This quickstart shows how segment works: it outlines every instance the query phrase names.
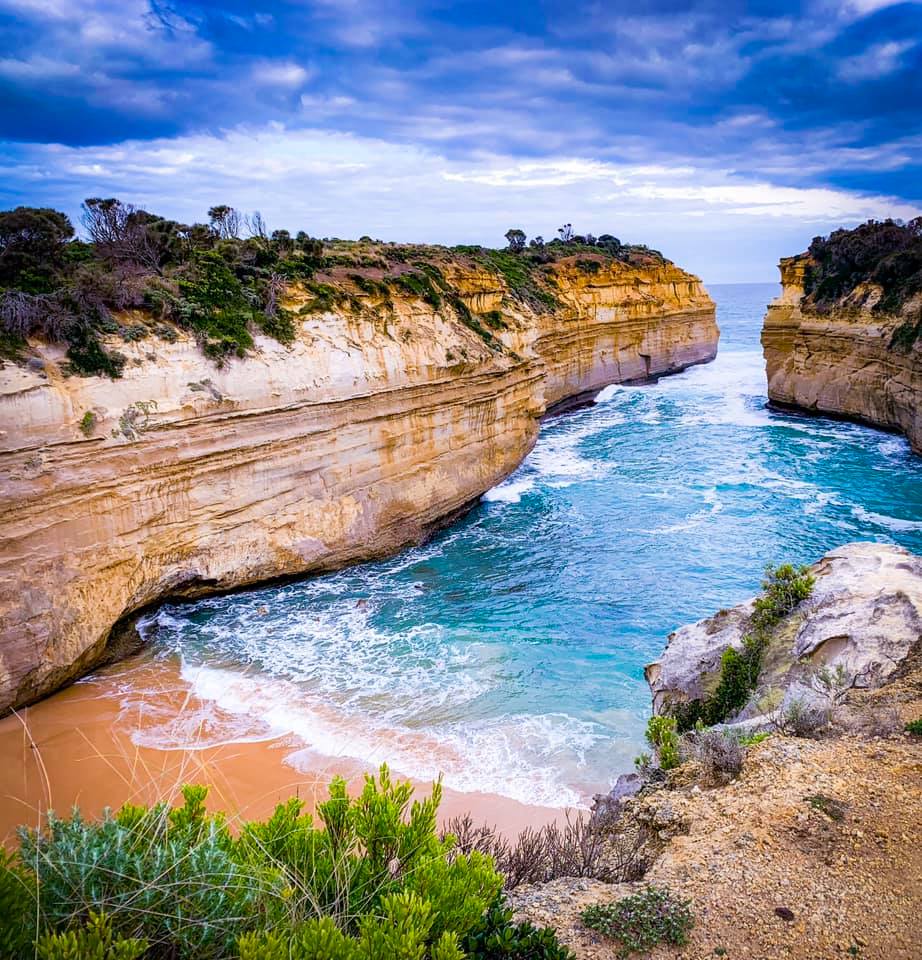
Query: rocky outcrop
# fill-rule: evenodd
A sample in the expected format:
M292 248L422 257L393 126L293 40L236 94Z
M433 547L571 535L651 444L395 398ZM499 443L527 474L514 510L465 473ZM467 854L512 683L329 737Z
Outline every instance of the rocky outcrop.
M762 334L770 401L816 413L842 416L906 434L915 453L922 453L922 341L894 347L894 335L912 312L922 311L922 297L906 304L901 314L875 311L882 291L871 284L861 284L836 306L819 311L804 301L804 277L810 262L806 255L781 260L782 295L768 307Z
M66 377L60 348L35 343L29 366L3 366L0 383L0 710L36 700L105 658L111 629L120 619L166 596L194 596L382 556L419 541L513 471L534 444L542 415L556 403L615 382L644 380L714 358L718 337L713 304L698 279L667 262L638 267L614 261L589 270L566 258L547 268L558 306L538 310L512 294L501 275L456 258L440 265L459 310L404 292L383 302L373 283L350 287L347 307L319 308L308 290L293 286L285 304L300 316L296 340L289 348L261 336L253 353L218 369L187 335L117 345L128 360L122 379ZM347 276L321 278L348 288Z
M845 675L861 687L873 688L887 682L922 640L922 558L894 545L860 542L833 549L810 569L816 580L811 594L775 632L765 656L760 685L774 684L782 688L802 678L810 667L841 667ZM702 699L714 691L720 675L722 654L729 646L741 650L752 610L752 600L671 633L661 657L645 668L655 713L662 713L668 705Z

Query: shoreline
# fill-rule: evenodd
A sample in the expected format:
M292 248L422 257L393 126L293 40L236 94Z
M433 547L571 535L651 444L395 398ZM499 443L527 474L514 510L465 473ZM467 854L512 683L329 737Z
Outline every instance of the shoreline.
M98 817L107 806L115 810L124 803L177 802L182 784L199 783L209 786L208 808L225 811L231 823L268 817L277 805L292 796L302 797L309 812L326 797L328 782L338 774L347 780L351 794L360 791L370 765L350 759L324 756L308 750L297 736L286 734L192 747L162 748L135 744L118 682L126 667L123 661L0 720L0 763L4 772L0 789L0 845L15 846L17 825L36 826L50 809L64 816L76 805L87 816ZM527 827L539 827L565 816L565 809L532 805L495 794L462 792L444 787L439 822L470 812L476 824L485 823L512 837ZM150 665L172 689L155 699L158 709L166 702L177 717L186 706L198 706L176 668L153 661ZM395 776L412 781L416 795L428 795L432 784L394 772ZM298 768L285 761L295 752L299 754ZM138 725L148 723L139 710ZM152 697L142 702L153 707Z

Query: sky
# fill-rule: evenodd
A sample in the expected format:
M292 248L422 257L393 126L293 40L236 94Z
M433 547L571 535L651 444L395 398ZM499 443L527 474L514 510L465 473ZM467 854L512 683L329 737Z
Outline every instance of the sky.
M219 203L261 212L271 228L305 229L315 236L497 245L511 226L548 239L567 221L580 233L612 233L626 242L644 242L711 282L776 281L778 258L804 249L812 237L874 217L910 218L922 213L922 2L839 0L758 3L589 0L422 0L319 0L175 2L152 0L0 0L0 206L55 206L77 219L84 196L114 196L182 221L204 220L207 207Z

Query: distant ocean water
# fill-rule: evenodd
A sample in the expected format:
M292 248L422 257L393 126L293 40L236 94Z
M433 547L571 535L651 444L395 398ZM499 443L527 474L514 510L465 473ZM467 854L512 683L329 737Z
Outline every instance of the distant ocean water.
M650 700L641 667L659 654L669 631L754 594L765 562L814 560L835 545L863 538L898 543L922 553L922 460L912 457L904 439L851 424L768 411L759 335L764 306L777 293L773 284L711 286L722 334L718 359L649 387L608 387L594 407L546 423L535 450L513 476L487 493L475 511L431 542L395 558L296 583L160 609L143 622L158 657L176 659L204 712L159 718L143 690L128 685L124 694L126 712L143 704L149 721L133 735L147 746L207 745L293 734L303 747L292 751L287 762L307 768L319 757L343 756L377 764L385 760L401 774L427 780L442 772L448 787L555 806L581 804L628 768L641 746Z

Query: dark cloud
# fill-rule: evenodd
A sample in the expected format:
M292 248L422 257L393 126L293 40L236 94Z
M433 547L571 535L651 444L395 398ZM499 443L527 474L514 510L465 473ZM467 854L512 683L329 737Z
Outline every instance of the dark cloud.
M243 0L0 0L0 138L10 142L55 143L76 147L187 137L278 124L425 148L455 163L492 154L525 160L569 156L615 163L688 165L756 177L782 186L831 187L918 201L922 192L922 4L870 0L638 2L627 5L594 0L464 0L283 0L258 7Z

